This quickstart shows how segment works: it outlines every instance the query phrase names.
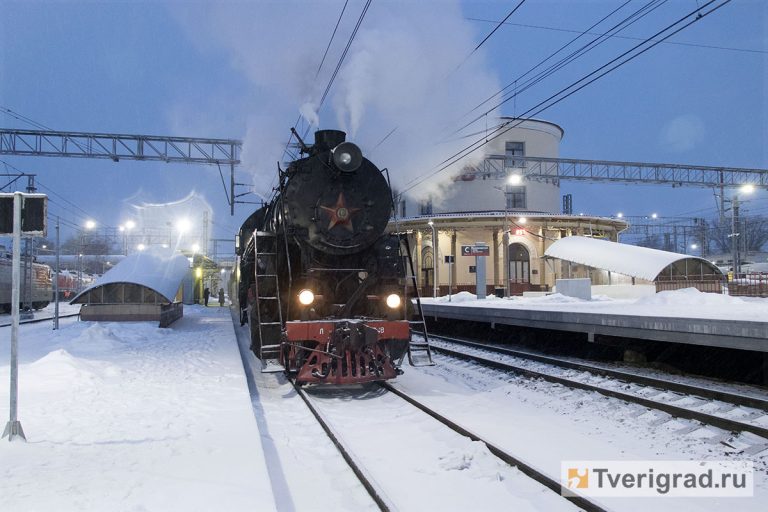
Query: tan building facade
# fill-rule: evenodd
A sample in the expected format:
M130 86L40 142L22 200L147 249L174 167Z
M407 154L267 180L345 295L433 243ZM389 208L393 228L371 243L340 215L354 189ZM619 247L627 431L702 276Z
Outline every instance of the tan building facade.
M547 248L560 238L573 235L590 236L617 241L619 232L628 226L622 220L594 217L544 214L508 215L504 211L466 214L444 214L406 218L390 224L390 230L408 234L418 285L423 296L445 295L450 292L467 291L475 292L476 276L476 259L484 256L464 256L461 247L485 244L490 248L486 257L486 293L504 289L504 295L519 295L526 291L550 291L557 278L564 277L568 270L560 263L545 259L544 254ZM453 263L448 263L446 257L452 257Z

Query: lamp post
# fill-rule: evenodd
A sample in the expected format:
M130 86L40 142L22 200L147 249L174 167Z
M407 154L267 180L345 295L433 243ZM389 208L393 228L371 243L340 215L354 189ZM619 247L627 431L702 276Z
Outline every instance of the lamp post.
M739 195L735 193L730 201L732 213L731 218L731 242L732 254L733 278L736 279L741 270L740 249L739 238L740 234L737 230L739 221ZM751 194L754 190L754 186L750 185L744 185L738 190L744 194Z
M83 259L85 251L84 249L85 245L85 232L82 228L80 231L80 249L78 253L78 292L82 290L83 272ZM93 230L96 226L96 222L92 220L87 220L84 225L84 229L88 231Z
M509 211L510 203L509 196L510 192L508 186L516 186L521 184L523 180L522 174L510 174L507 180L505 188L498 187L494 187L504 195L504 221L502 242L503 244L503 272L502 272L504 283L504 297L510 296L510 271L509 267L510 263L509 256L510 232Z
M432 219L427 222L431 229L432 236L433 256L433 296L435 299L438 295L438 277L439 255L437 238L436 227Z
M119 230L123 235L123 249L124 255L128 256L128 246L129 248L128 239L128 232L132 230L136 225L133 220L128 220L123 224L119 226Z

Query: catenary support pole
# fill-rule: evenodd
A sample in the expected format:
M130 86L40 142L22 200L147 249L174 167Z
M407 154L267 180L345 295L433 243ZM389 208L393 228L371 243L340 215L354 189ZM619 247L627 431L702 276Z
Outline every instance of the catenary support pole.
M53 326L54 330L58 329L59 325L59 285L60 263L60 221L57 215L56 222L56 246L55 269L54 294L55 308Z
M22 200L23 196L19 191L14 194L12 269L12 289L11 312L12 316L11 335L10 397L10 416L2 437L8 437L11 442L17 437L26 440L21 424L18 420L18 336L19 332L20 268L21 222Z

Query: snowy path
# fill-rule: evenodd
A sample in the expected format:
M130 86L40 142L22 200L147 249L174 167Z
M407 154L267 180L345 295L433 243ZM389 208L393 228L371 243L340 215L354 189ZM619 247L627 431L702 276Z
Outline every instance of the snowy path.
M22 326L20 333L20 388L19 415L29 443L0 441L0 510L104 511L109 510L179 510L190 511L275 509L257 427L253 417L228 309L187 306L184 317L167 329L159 329L155 322L111 323L72 322L53 332L47 323ZM0 417L4 423L8 415L9 335L3 331L0 340Z
M720 432L716 429L703 428L684 437L676 433L689 422L667 421L654 426L655 415L647 414L637 415L637 406L617 406L617 401L591 393L569 390L552 384L515 377L437 356L438 366L423 369L407 368L405 374L397 379L395 386L503 449L507 450L554 478L558 478L561 460L755 460L755 497L739 499L602 499L598 502L612 510L642 511L665 510L715 510L732 509L762 511L768 497L768 455L747 457L720 444L708 444L701 438L709 438Z

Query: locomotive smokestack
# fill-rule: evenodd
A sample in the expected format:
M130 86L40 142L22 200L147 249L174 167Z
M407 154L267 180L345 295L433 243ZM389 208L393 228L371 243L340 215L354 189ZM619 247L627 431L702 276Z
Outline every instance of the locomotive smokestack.
M317 152L327 150L331 150L346 140L346 133L339 130L320 130L315 132L315 139L314 150Z

